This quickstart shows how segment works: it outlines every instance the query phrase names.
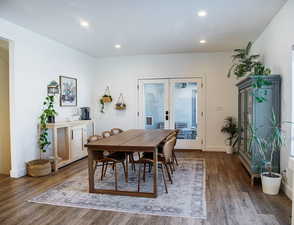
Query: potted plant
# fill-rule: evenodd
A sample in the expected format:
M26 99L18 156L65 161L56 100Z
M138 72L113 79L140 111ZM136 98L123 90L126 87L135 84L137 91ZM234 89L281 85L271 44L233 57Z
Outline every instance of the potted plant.
M273 172L273 168L272 164L275 152L279 152L281 148L285 143L285 138L280 127L280 123L278 122L274 113L272 113L271 126L272 130L271 135L265 138L257 136L257 130L250 127L251 139L251 144L256 144L259 152L263 160L263 164L262 167L264 172L261 172L262 188L264 193L272 195L275 195L279 193L282 178L281 174Z
M234 148L236 144L238 141L238 129L236 119L230 116L226 118L225 119L224 124L222 128L221 127L221 132L228 135L227 139L225 140L227 141L229 146L230 146L229 150L226 152L230 154L234 152Z
M249 76L253 76L255 78L255 82L251 86L256 90L253 94L257 102L262 102L266 101L266 90L262 93L261 93L257 90L265 86L271 85L271 82L264 78L267 76L271 74L271 70L268 68L266 68L264 64L258 60L261 56L257 54L250 54L250 53L252 46L252 42L249 42L246 47L247 48L241 49L235 49L232 58L233 63L228 72L227 76L230 77L232 73L238 78Z
M40 159L34 160L27 162L26 167L27 165L27 172L29 176L37 177L41 176L45 176L50 174L52 169L50 160L44 159L42 159L42 153L46 152L48 147L51 143L48 139L48 132L47 123L54 123L55 121L55 117L57 113L54 108L54 96L47 96L44 101L43 104L44 109L40 117L39 133L39 141L38 141L40 149Z
M112 96L110 95L110 91L108 85L107 87L104 94L100 99L99 101L101 105L101 109L100 112L103 113L104 113L105 103L109 103L112 102Z
M115 105L115 109L118 110L125 110L126 108L126 104L124 102L124 98L122 93L121 93L118 99L116 104Z

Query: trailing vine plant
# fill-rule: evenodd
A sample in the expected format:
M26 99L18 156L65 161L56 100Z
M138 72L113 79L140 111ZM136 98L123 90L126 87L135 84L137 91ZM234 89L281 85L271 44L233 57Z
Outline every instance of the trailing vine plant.
M39 141L40 151L42 152L46 152L47 148L51 143L48 139L48 129L47 127L48 119L57 115L57 113L54 108L54 96L47 96L45 99L44 103L43 101L43 111L40 117L39 116L40 122L40 132Z
M260 91L263 87L271 85L271 82L266 79L265 77L271 74L271 71L268 67L267 69L264 64L258 60L261 56L257 54L250 54L252 46L252 42L249 42L246 47L247 48L241 49L235 49L232 58L233 63L228 72L227 76L230 77L232 73L238 78L249 76L254 76L254 81L251 87L256 90L251 94L255 97L256 101L260 103L266 101L267 90Z

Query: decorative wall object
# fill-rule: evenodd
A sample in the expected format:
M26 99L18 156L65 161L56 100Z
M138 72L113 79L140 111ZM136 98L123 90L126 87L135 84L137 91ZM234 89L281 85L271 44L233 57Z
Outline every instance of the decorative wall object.
M125 110L126 108L126 103L125 105L123 95L124 94L120 93L119 97L115 106L115 109L118 110Z
M105 103L109 103L112 102L112 96L110 95L110 91L109 86L107 86L103 96L100 98L101 109L100 112L103 113L104 113Z
M47 95L50 96L54 95L59 94L59 87L58 83L54 80L50 82L47 87Z
M77 106L77 79L69 77L61 76L60 77L60 93L61 91L60 100L60 106Z

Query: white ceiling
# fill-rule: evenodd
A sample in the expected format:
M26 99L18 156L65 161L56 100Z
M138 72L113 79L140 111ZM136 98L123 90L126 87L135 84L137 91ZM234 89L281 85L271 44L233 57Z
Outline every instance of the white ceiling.
M121 55L178 53L189 52L210 52L231 50L244 45L250 40L255 40L287 0L121 0L4 0L0 0L0 17L56 40L90 55L98 57ZM202 19L196 15L198 10L207 10L208 16ZM79 20L86 20L90 24L89 28L80 27ZM202 45L198 42L202 39L206 39L207 43ZM113 48L115 44L119 44L123 47L119 49Z

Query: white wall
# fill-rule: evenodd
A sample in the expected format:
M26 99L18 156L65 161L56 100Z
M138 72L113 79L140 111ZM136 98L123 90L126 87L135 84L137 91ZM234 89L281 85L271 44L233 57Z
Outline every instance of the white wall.
M25 174L25 162L39 157L39 151L37 141L37 132L38 118L41 112L42 106L42 102L47 93L47 84L52 80L58 80L58 75L67 75L78 79L78 106L91 106L92 88L92 78L95 68L95 59L54 41L1 19L0 20L0 37L12 40L10 56L11 74L10 80L11 126L12 169L11 174L14 178ZM61 108L57 106L57 110L59 113L59 120L68 117L72 114L72 108Z
M9 55L8 48L2 48L1 45L3 46L5 45L5 41L0 40L0 125L1 123L0 130L0 174L4 174L9 175L11 163L10 154L10 140L9 107ZM7 47L9 42L6 42Z
M293 27L294 15L294 0L289 0L271 22L265 30L255 42L253 50L258 53L262 54L264 57L265 64L272 69L272 73L282 75L282 121L294 121L293 111L292 88L294 80L292 78L293 74L292 67L292 47L294 44L294 31ZM281 166L283 170L287 169L288 161L291 150L291 127L287 124L283 123L283 129L287 135L287 146L281 150ZM289 197L290 195L290 184L292 183L290 173L288 170L287 181L285 187Z
M137 89L136 87L138 78L182 77L201 76L206 76L206 85L207 99L206 103L207 131L206 144L207 150L222 151L225 149L224 136L220 133L220 129L223 123L224 118L230 115L237 116L237 90L235 86L235 80L231 79L227 79L226 75L231 62L230 53L201 53L197 54L183 54L130 56L98 59L96 68L95 95L95 101L97 102L96 113L97 122L96 123L97 132L108 130L113 127L119 127L125 129L136 128L137 124ZM109 85L114 99L113 104L106 107L104 115L100 113L98 101L107 85ZM127 106L127 110L122 112L114 110L114 105L120 92L124 94Z

